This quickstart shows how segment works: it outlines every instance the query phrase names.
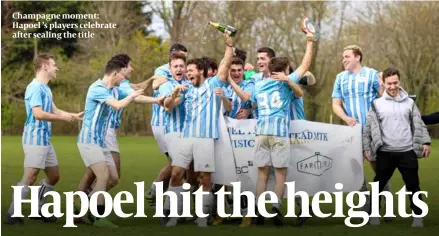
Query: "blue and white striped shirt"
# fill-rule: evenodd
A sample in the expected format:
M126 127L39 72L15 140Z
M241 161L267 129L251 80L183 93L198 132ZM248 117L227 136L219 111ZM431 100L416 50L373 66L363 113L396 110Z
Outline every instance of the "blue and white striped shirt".
M45 84L36 79L32 79L34 80L27 86L24 99L27 116L24 127L22 139L22 145L31 145L46 146L50 145L50 141L52 133L51 130L51 122L43 120L36 120L32 112L32 108L40 106L44 112L52 113L53 105L53 99L52 95L51 90L48 85Z
M297 98L296 98L293 93L292 98L290 110L290 119L293 120L306 120L304 108L303 97ZM293 73L288 76L288 77L293 80L294 83L298 84L300 79L298 76L294 76L294 73Z
M110 89L106 87L101 79L99 79L90 86L87 93L84 114L81 130L78 137L78 143L89 144L94 144L98 145L102 147L106 147L104 141L111 116L111 107L105 103L106 100L113 99L120 100L128 96L124 91L117 87ZM117 99L112 95L116 93L119 95Z
M153 104L152 109L151 126L164 126L164 119L166 111L163 106L161 106L158 104ZM168 63L159 67L154 71L154 75L162 76L166 76L169 80L173 80L172 75L170 71L170 67L169 63ZM153 97L158 97L160 93L158 89L153 91Z
M256 82L254 90L251 97L251 101L257 104L257 111L258 115L256 133L258 135L269 135L281 137L288 137L289 134L290 120L289 116L292 97L294 95L291 89L286 82L281 82L267 78L260 81ZM294 81L298 77L297 72L287 76Z
M258 72L260 73L257 73L251 76L251 81L255 82L253 83L256 84L258 82L263 80L264 79L264 75L263 72ZM253 119L257 119L258 117L258 109L253 109L251 114L251 118Z
M231 101L232 105L231 111L226 113L226 115L232 118L235 118L241 109L250 109L252 108L251 103L250 101L244 102L241 99L236 93L233 89L231 85L230 85L226 88L227 94L227 98L228 96ZM254 81L250 80L246 81L243 80L238 84L240 88L247 92L251 93L254 89Z
M185 105L182 103L172 109L171 113L165 112L164 125L165 129L165 133L176 132L181 133L183 129L185 116ZM189 80L183 79L181 81L173 80L171 80L161 85L159 89L160 95L165 96L169 96L171 95L174 88L178 85L186 84L189 85L192 83Z
M291 103L290 114L290 119L293 120L305 120L306 118L305 114L303 101L303 97L297 98L293 96Z
M186 113L182 136L185 137L208 138L217 139L219 136L218 123L221 105L221 98L214 93L215 88L221 87L225 84L220 80L218 76L214 76L205 80L203 84L197 87L190 85L183 96L183 102L185 106Z
M117 110L113 109L112 110L110 121L109 128L118 129L120 126L124 109ZM134 91L131 86L129 80L124 80L120 83L119 88L119 89L124 91L125 93L129 95L130 94ZM118 89L113 89L113 98L114 96L117 100L119 97Z
M344 109L347 116L356 118L363 128L366 123L366 118L372 102L376 98L379 93L380 85L378 80L379 76L379 72L377 70L363 66L358 74L355 74L348 71L344 71L338 74L335 81L333 89L332 98L339 98L342 100Z

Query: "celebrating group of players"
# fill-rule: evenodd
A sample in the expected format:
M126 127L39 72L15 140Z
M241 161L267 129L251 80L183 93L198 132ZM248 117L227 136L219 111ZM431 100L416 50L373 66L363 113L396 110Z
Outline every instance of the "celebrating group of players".
M245 61L245 53L234 47L231 36L225 34L225 54L219 65L208 57L186 60L187 49L182 44L176 44L171 47L168 63L156 69L153 77L139 84L130 83L132 69L130 56L119 53L106 63L103 78L97 80L88 88L84 113L71 113L58 109L53 101L48 82L56 78L57 67L54 58L46 54L38 56L35 60L36 77L27 87L25 97L27 115L22 141L25 156L23 178L16 185L23 186L21 196L26 198L40 171L44 170L47 177L40 182L40 209L44 202L44 194L52 190L59 179L58 161L51 143L51 120L61 120L69 122L81 120L82 126L76 142L86 169L77 189L92 194L99 191L108 191L118 183L120 176L120 158L116 135L122 119L123 109L131 103L154 104L151 124L154 135L160 149L168 158L168 164L161 169L155 181L168 183L167 190L177 193L180 210L182 206L182 183L187 182L196 188L198 183L207 194L203 194L203 213L211 212L214 201L212 192L218 190L211 184L211 173L215 171L214 140L219 138L218 124L219 116L224 115L237 119L257 119L255 150L255 163L258 168L257 197L265 191L270 169L274 168L276 181L274 191L281 200L283 195L290 151L289 129L291 119L305 119L303 104L303 86L315 84L315 78L308 70L311 63L314 35L308 31L305 55L300 65L294 71L287 57L276 57L274 50L267 47L258 49L257 64L259 71L246 80L243 73L252 69ZM362 110L342 108L349 97L345 93L357 88L349 82L349 76L360 76L371 83L362 89L370 94L360 103L366 105L375 98L380 88L377 71L361 66L362 52L358 47L347 47L343 54L343 61L346 71L339 74L334 86L335 112L351 126L358 121L364 125ZM106 218L94 217L90 215L81 219L99 227L118 227ZM13 201L9 207L5 222L9 224L23 224L23 218L13 217ZM271 210L278 215L273 219L276 225L282 225L281 203L274 203ZM244 217L240 226L246 227L254 223L263 224L263 217L258 213L257 219ZM167 226L175 226L180 219L164 217L160 222ZM103 196L99 194L97 212L102 215L105 209ZM147 192L147 198L155 200L155 187L154 182ZM196 220L199 227L208 226L208 217L201 217ZM151 85L154 90L153 98L141 94ZM169 215L170 203L169 196L164 204L165 214ZM55 222L56 218L38 217L45 222ZM217 217L213 219L213 225L222 223L221 218Z

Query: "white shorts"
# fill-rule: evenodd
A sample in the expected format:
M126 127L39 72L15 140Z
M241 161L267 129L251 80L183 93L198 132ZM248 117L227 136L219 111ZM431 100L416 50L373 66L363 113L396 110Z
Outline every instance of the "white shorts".
M154 137L158 144L160 152L163 153L169 152L168 151L165 138L165 128L162 126L152 126L152 129Z
M288 137L281 137L273 136L262 135L256 136L255 149L255 158L256 166L259 167L272 166L276 168L285 168L289 166L290 150L290 142Z
M115 164L112 156L110 151L106 148L103 148L97 145L93 144L87 144L77 143L80 154L86 167L88 167L97 163L104 162L108 163L106 164L108 165L115 166Z
M33 168L44 169L47 167L58 166L58 163L55 150L54 149L51 144L47 146L29 145L23 145L24 155L24 168Z
M180 138L179 141L173 144L174 153L172 157L172 166L178 166L183 168L188 169L191 162L194 161L194 172L215 172L214 144L214 139L202 138Z
M172 133L167 133L165 134L166 146L169 147L168 152L169 155L172 160L172 157L177 154L174 153L177 151L175 147L176 143L180 142L182 138L181 137L181 133L177 132L170 132Z
M107 131L105 138L105 144L107 149L111 152L115 152L120 153L119 148L118 142L117 141L117 137L116 130L113 128L108 128Z

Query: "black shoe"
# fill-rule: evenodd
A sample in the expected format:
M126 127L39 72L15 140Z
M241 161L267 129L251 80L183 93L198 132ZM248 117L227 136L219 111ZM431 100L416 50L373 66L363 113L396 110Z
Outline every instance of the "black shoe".
M22 217L13 217L8 213L5 218L4 221L5 224L14 225L23 225L24 223L24 221Z
M257 213L257 218L255 220L256 225L264 225L264 221L265 219L258 211Z
M273 217L273 219L274 225L279 226L283 226L283 216L280 210L276 207L272 207L272 209L273 213L277 213L275 217Z
M164 217L160 218L160 225L162 226L166 226L166 225L169 220L170 210L164 210Z
M308 220L312 217L313 214L313 212L311 207L310 205L309 212L311 216L311 217L301 217L300 215L302 214L302 210L300 208L299 214L297 220L296 226L299 227L303 226L306 222Z

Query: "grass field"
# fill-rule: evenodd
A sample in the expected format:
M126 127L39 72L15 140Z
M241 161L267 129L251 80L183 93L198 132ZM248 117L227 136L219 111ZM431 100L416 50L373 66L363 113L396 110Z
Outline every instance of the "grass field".
M116 229L108 229L96 228L86 225L81 225L77 228L63 228L64 218L55 224L45 224L39 221L33 221L26 219L26 226L11 226L2 224L2 235L42 235L46 236L55 235L60 235L66 236L82 234L99 236L124 235L175 235L179 233L186 235L193 234L197 235L206 234L212 235L237 234L243 235L270 234L334 235L352 233L359 235L433 235L439 232L439 149L435 148L439 143L437 139L433 144L433 153L428 160L420 160L420 171L421 189L428 192L428 198L425 200L429 207L429 213L425 219L425 229L414 229L410 227L412 219L397 218L391 223L381 222L381 226L365 226L361 228L350 228L344 225L344 218L327 218L323 219L315 218L308 221L306 225L300 228L293 227L292 224L295 219L289 218L285 220L286 226L277 228L272 225L271 221L267 221L265 226L240 229L236 223L201 229L193 225L180 225L174 228L166 228L159 226L159 219L151 217L155 212L149 207L147 211L148 218L119 218L113 214L109 218L121 227ZM165 157L159 153L158 148L153 138L149 137L120 137L119 141L122 159L122 166L121 183L111 192L113 193L124 190L135 193L135 187L134 182L145 181L145 188L149 188L158 171L165 163ZM76 145L76 137L53 137L52 143L56 151L61 171L61 178L55 190L62 192L75 190L84 170L83 164ZM21 137L2 137L2 174L2 192L1 197L2 209L2 218L10 203L12 195L11 185L15 185L22 175L23 155L21 144ZM392 190L397 192L403 185L399 172L395 172L392 182ZM126 204L123 209L126 213L135 211L135 204ZM322 211L326 213L333 212L333 206L325 203ZM372 170L366 164L366 169L368 180L373 178ZM29 212L29 208L25 204L24 209ZM347 206L343 209L347 213ZM40 180L44 174L40 174Z

